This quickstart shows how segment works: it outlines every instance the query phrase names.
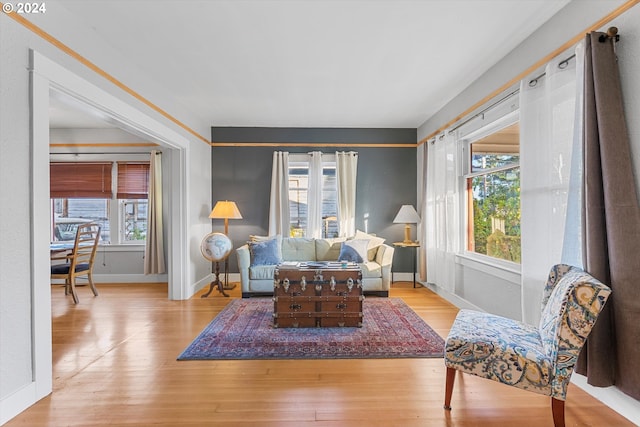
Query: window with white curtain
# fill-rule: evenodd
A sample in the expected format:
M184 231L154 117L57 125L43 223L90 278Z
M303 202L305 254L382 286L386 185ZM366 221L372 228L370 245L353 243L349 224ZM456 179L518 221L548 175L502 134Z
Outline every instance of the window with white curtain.
M289 188L290 224L290 237L312 237L307 235L309 216L309 200L317 195L311 194L316 187L321 193L321 216L322 224L321 237L338 237L337 202L336 163L334 154L322 154L322 176L320 186L311 185L309 154L289 154Z
M77 226L82 223L95 222L101 225L100 244L144 244L146 238L149 162L50 162L51 210L51 241L69 241L75 239Z
M518 111L514 111L462 137L465 152L464 169L466 208L466 250L470 252L520 264L521 258L520 205L520 153Z

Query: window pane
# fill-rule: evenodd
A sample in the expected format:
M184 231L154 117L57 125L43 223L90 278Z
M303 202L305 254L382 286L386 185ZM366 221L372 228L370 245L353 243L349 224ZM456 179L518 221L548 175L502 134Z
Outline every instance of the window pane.
M471 145L471 173L478 172L484 170L511 165L518 166L519 158L519 122L509 126L475 141Z
M290 236L295 237L304 237L306 232L308 220L308 209L309 175L308 162L290 162L289 167L289 194L290 216L291 225L290 232ZM322 181L322 237L337 237L338 233L337 212L337 191L335 162L323 162Z
M328 162L323 164L322 200L322 215L323 223L322 238L329 238L338 237L337 206L337 191L335 162Z
M120 200L122 217L121 223L122 225L122 239L121 243L129 243L134 242L139 243L146 239L147 229L147 210L148 204L147 200L141 199L133 199L129 200Z
M306 229L307 224L308 198L308 167L307 163L297 163L290 163L289 172L289 192L290 222L291 224L290 231L290 237L303 237Z
M54 215L53 224L53 232L52 241L65 241L74 240L76 231L79 224L90 222L95 222L101 225L100 239L102 243L110 241L110 234L108 216L110 200L105 199L73 198L59 198L53 200Z
M469 250L497 258L520 263L520 183L519 168L513 168L466 179L472 207L469 220Z

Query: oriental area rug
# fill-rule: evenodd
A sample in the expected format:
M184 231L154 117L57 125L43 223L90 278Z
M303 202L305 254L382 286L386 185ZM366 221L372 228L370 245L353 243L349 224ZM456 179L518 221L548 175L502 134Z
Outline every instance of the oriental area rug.
M363 327L295 328L273 328L273 301L269 298L233 299L182 353L177 360L226 360L273 359L354 359L377 358L434 358L443 357L444 341L439 335L399 298L368 298L363 301Z

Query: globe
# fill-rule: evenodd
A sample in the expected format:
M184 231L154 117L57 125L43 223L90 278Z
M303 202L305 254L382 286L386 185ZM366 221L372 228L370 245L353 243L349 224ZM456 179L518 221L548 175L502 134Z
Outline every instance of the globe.
M201 251L203 256L208 260L212 262L217 262L226 259L233 249L231 240L223 233L213 232L204 237L201 243Z

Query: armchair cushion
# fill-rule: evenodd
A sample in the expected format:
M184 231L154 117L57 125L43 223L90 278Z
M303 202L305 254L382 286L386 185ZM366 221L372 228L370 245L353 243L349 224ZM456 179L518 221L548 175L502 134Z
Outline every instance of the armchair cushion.
M534 326L499 316L470 310L460 310L447 339L445 350L445 364L458 370L527 390L549 395L553 367L551 361L544 351L538 329Z

